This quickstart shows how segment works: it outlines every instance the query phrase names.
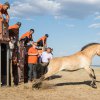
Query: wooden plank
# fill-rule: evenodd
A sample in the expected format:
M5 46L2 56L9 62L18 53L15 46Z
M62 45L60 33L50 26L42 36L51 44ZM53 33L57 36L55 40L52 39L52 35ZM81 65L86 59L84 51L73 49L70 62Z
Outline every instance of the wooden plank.
M1 42L0 45L0 88L2 84L1 79Z
M9 77L10 79L9 73L9 69L10 71L9 66L9 57L10 59L9 54L10 51L9 50L9 45L7 43L7 86L10 86L9 82L10 84L10 80Z
M12 58L10 61L10 70L11 82L11 86L14 86L13 78L12 69Z

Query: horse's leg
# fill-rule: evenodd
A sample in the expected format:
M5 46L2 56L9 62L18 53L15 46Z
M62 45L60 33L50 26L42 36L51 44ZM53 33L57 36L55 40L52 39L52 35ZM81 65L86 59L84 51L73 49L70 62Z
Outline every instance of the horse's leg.
M59 69L52 69L54 70L50 70L38 80L34 83L36 84L33 84L32 88L40 88L40 86L44 80L53 75L59 72Z
M93 72L95 81L96 81L96 76L94 71L95 70L91 68Z
M90 77L91 78L92 78L91 86L94 88L97 88L96 83L96 77L93 69L89 67L87 67L83 68L87 71Z

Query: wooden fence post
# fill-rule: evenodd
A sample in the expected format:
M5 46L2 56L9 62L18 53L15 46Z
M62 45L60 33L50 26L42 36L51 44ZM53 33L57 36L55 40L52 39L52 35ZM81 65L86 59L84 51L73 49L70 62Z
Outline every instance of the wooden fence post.
M0 88L2 84L1 79L1 42L0 45Z
M9 45L7 43L7 86L11 85L10 84L10 76L9 69L10 71L9 66L9 59L10 61L9 57L10 59L9 54L10 51L9 50Z

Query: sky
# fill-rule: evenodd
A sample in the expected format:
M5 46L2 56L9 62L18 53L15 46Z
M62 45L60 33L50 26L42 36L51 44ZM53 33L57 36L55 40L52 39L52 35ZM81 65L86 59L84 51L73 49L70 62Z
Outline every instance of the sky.
M36 41L42 36L45 34L49 34L48 45L48 46L53 48L54 50L54 56L67 56L75 53L78 51L85 45L92 42L100 43L100 0L0 0L0 3L4 3L4 2L8 1L11 3L11 7L9 11L8 11L10 15L10 25L12 25L19 21L22 22L22 26L20 29L20 36L24 33L28 31L29 29L34 28L35 30L35 32L33 36L34 40L35 41ZM100 66L100 57L95 57L93 60L93 64L99 64Z

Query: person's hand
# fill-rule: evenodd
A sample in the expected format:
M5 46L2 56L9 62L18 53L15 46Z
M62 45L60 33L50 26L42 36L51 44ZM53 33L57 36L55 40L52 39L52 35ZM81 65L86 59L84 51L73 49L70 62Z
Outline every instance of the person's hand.
M17 66L20 67L19 63L17 63Z
M47 44L45 44L45 47L47 47Z
M6 23L9 23L9 19L6 19Z
M0 21L3 22L4 22L4 18L0 16Z
M50 62L50 59L47 60Z
M39 52L38 57L41 57L41 54Z

